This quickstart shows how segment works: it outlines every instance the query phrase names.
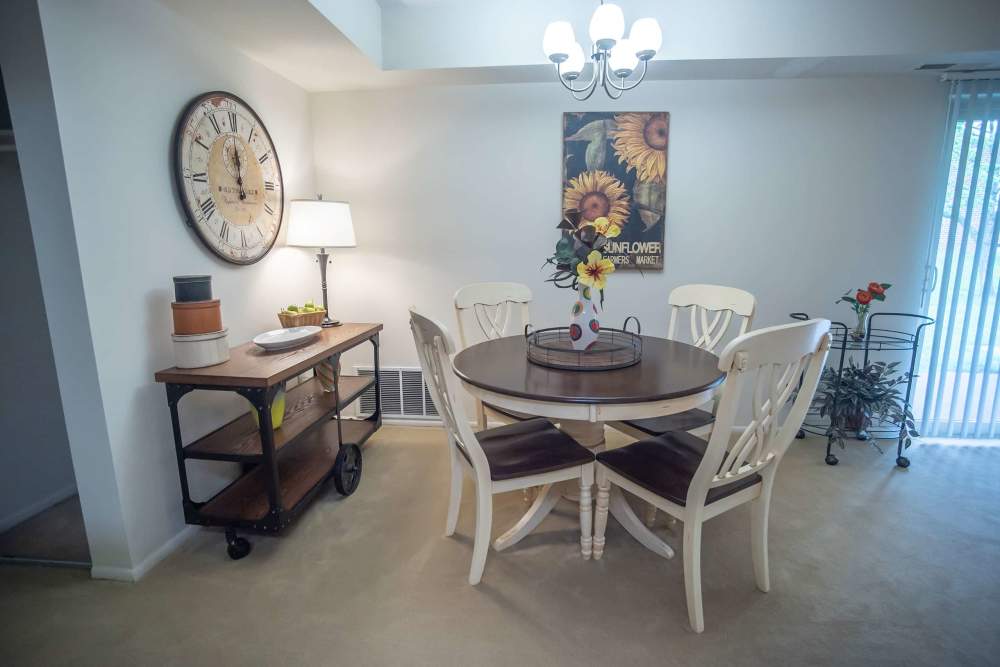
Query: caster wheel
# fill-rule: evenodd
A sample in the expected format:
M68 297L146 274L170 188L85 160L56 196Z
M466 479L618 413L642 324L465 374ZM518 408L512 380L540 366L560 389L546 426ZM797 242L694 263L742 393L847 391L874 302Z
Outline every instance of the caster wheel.
M870 434L865 430L860 430L862 431L857 431L856 435L856 439L863 442L870 440L871 438Z
M839 460L836 456L832 454L828 454L825 459L826 464L833 466L838 464Z
M232 560L238 560L243 558L249 554L252 548L251 544L247 539L240 537L236 537L229 542L227 546L227 553Z
M806 434L805 433L801 428L800 430L798 430L795 436L796 439L804 439Z
M907 457L899 456L896 460L896 465L904 469L909 467L910 463L909 459Z
M356 490L360 482L362 471L362 457L360 448L352 443L340 447L335 461L333 478L336 489L342 496L349 496Z

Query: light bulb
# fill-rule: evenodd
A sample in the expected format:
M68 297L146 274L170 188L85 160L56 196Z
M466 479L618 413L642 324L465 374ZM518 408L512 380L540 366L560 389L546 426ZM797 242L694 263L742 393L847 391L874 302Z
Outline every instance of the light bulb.
M568 21L556 21L548 24L545 30L543 40L543 49L547 58L556 63L563 62L568 56L572 45L576 43L575 37L572 26Z
M595 11L591 19L589 27L589 35L598 50L609 50L623 37L625 29L624 15L621 8L617 5L609 3L600 5Z
M567 58L562 64L560 70L563 77L570 81L577 79L581 73L585 64L585 59L583 49L579 43L574 42L569 48L569 53Z
M662 45L662 31L655 18L641 18L634 22L630 31L629 38L640 60L649 60L659 51Z
M617 77L624 78L630 75L634 70L639 62L639 58L636 54L635 49L630 39L624 38L617 42L615 46L611 49L608 59L608 65L610 69Z

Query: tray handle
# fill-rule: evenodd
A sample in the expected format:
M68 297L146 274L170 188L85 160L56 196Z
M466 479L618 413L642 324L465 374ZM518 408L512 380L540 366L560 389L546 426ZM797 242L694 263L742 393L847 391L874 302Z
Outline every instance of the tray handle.
M634 321L636 328L636 335L641 335L641 324L637 317L633 316L628 316L625 320L623 324L622 330L628 333L628 325L630 321Z

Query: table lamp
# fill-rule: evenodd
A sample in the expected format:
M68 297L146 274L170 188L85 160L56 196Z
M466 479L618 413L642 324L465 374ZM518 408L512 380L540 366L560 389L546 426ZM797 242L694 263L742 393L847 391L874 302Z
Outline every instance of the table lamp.
M289 224L286 245L318 248L317 257L320 269L323 304L326 314L321 325L325 327L339 326L340 322L331 318L328 305L326 271L329 258L326 248L339 247L355 247L356 243L350 208L348 202L324 201L321 196L316 200L291 200L289 210Z

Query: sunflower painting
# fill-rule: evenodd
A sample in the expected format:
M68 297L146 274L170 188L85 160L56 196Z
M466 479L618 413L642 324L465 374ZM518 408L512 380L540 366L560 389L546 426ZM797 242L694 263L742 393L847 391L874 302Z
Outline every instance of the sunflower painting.
M580 225L591 224L599 218L606 218L607 223L620 228L620 234L609 241L602 254L620 270L662 270L664 241L669 114L665 112L573 112L563 114L563 215L579 221Z

